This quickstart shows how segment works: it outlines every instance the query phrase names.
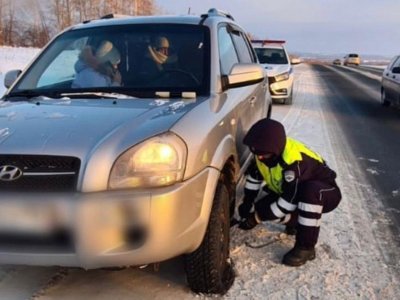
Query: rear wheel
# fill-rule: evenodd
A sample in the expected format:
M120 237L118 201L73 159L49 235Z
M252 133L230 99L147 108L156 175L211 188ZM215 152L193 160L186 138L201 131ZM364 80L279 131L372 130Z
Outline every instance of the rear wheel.
M191 289L197 293L206 293L225 294L234 282L234 273L233 268L229 260L229 237L230 233L229 194L226 184L221 180L217 187L211 212L209 222L205 236L199 248L192 253L185 256L185 267L188 283Z
M387 100L386 92L385 89L382 88L381 93L381 105L385 107L391 106L390 105L390 101Z

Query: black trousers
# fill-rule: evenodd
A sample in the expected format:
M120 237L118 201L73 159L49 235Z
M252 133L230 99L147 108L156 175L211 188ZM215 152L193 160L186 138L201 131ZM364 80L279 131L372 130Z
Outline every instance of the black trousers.
M269 194L255 203L255 209L262 220L272 221L289 225L296 226L297 231L296 238L296 245L302 247L310 248L315 246L318 240L322 214L327 213L333 210L339 205L341 198L341 193L336 183L328 183L320 181L306 181L299 184L296 197L292 203L297 207L292 211L281 210L286 214L278 219L274 214L273 206L279 206L279 195L275 194Z

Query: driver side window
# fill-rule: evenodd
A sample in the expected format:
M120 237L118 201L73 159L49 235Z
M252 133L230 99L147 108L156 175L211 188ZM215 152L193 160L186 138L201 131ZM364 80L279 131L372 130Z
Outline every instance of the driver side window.
M398 57L396 61L392 64L391 68L391 72L395 67L400 67L400 57Z
M234 64L238 63L239 61L231 36L228 31L227 27L226 26L219 28L218 33L219 58L220 62L221 72L222 75L228 75Z

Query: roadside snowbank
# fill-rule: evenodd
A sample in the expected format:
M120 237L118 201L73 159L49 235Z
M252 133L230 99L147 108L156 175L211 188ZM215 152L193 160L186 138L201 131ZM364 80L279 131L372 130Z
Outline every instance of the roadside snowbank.
M24 69L27 65L41 49L33 48L26 48L18 47L18 48L2 46L0 49L0 96L3 95L6 89L4 86L4 76L7 71L14 69Z

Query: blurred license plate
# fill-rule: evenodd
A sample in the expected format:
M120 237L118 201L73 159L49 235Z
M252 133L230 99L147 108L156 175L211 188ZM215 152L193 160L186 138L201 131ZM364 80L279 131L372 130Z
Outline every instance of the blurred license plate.
M43 234L50 233L54 228L54 211L50 205L45 205L37 203L0 202L0 233L31 234Z

